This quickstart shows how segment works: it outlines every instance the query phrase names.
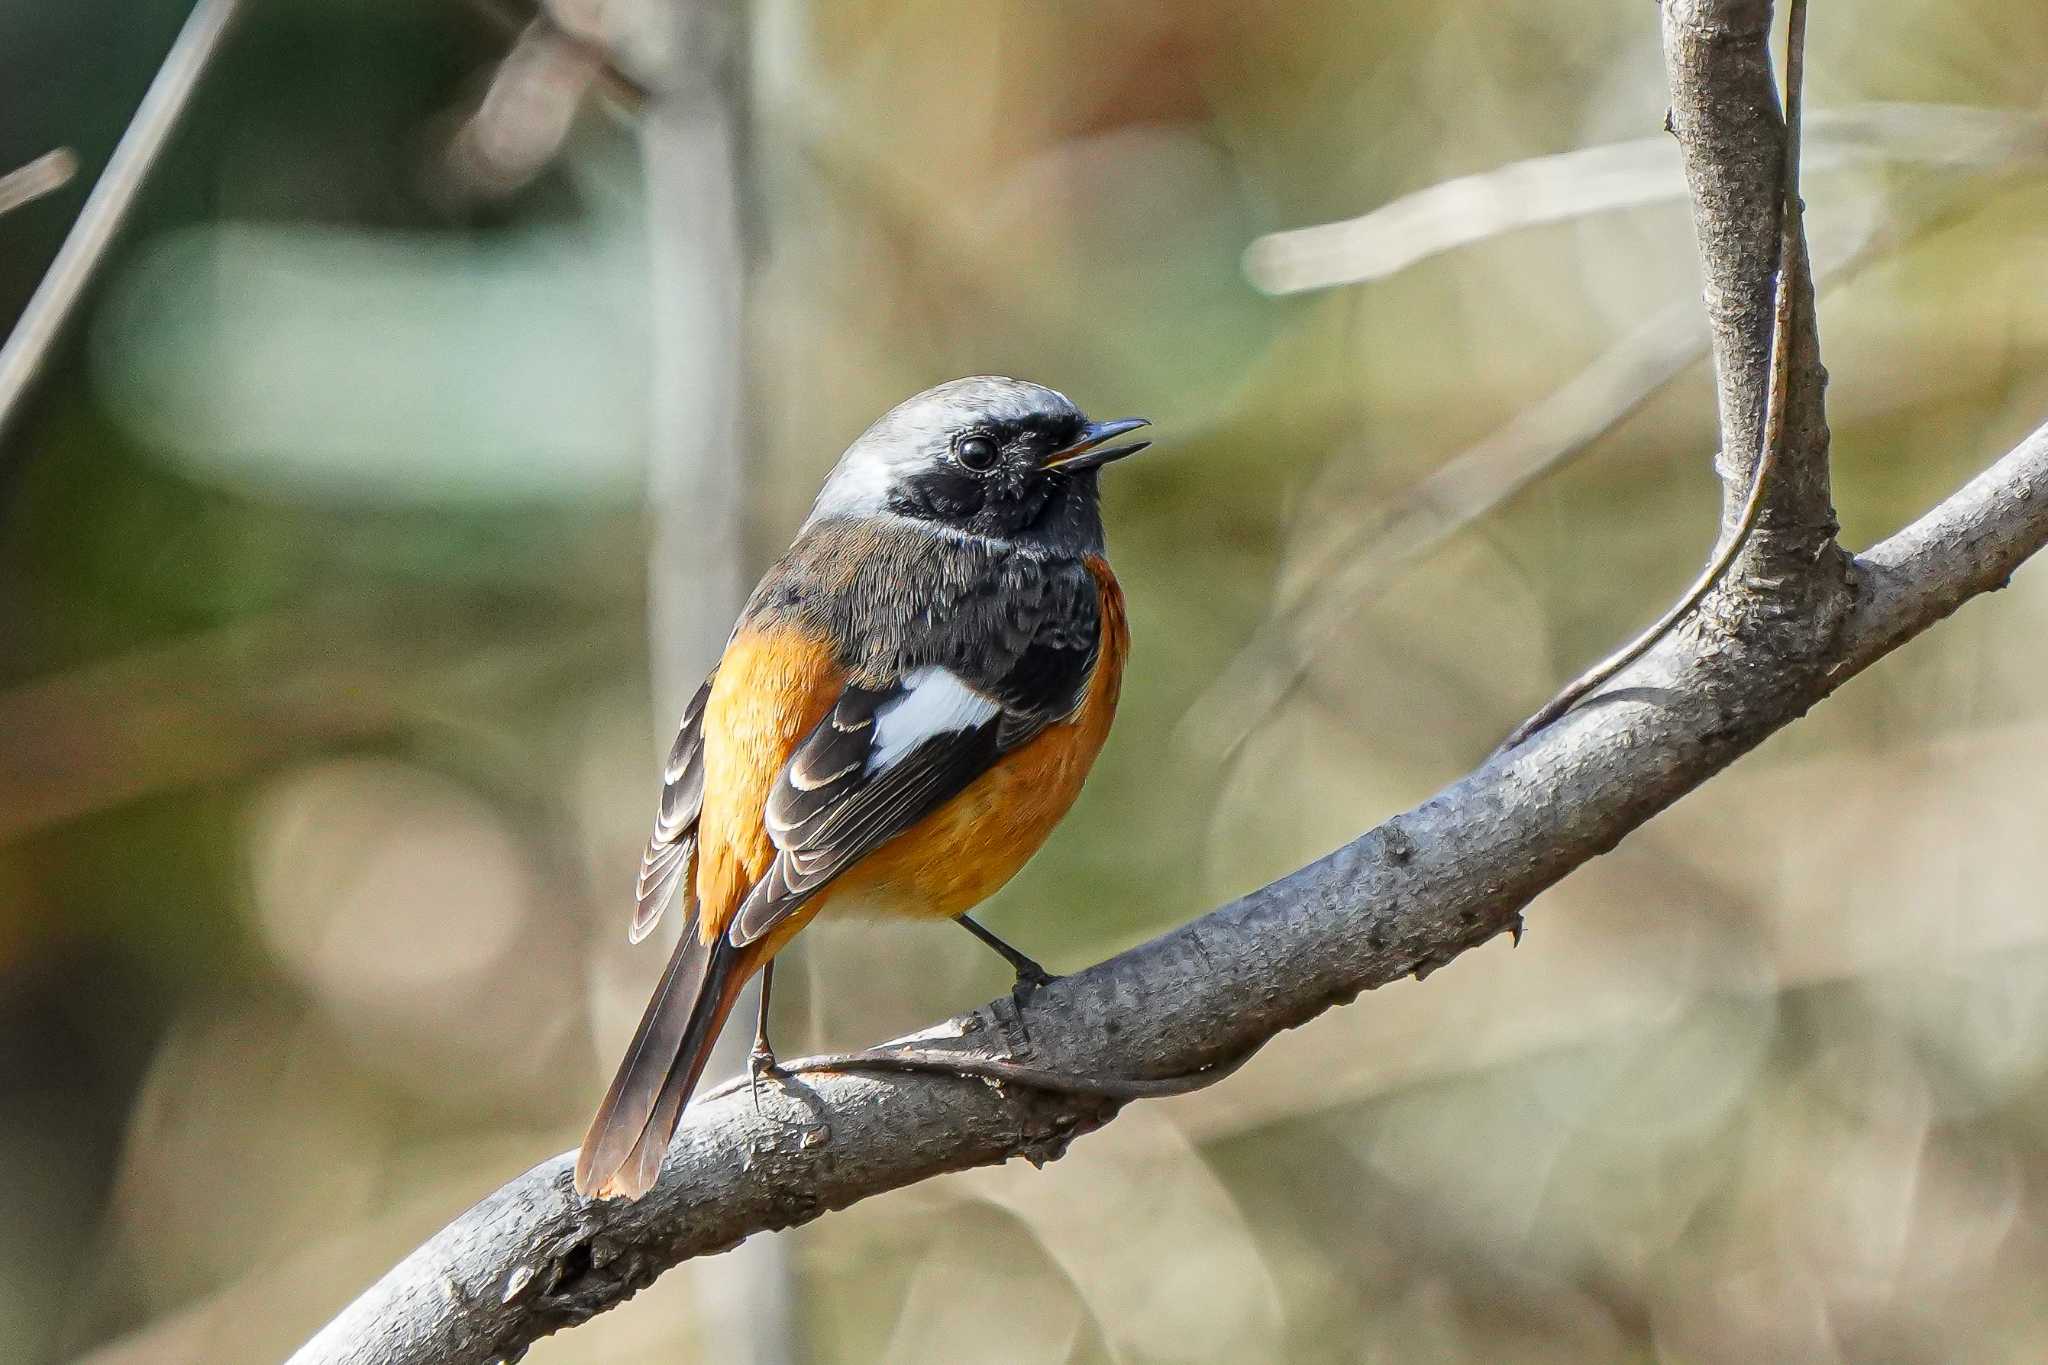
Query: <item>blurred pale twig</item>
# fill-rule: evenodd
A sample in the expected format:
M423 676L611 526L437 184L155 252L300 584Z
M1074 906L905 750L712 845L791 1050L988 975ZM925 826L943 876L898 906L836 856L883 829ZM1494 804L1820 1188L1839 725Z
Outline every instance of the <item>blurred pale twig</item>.
M666 753L685 704L715 662L747 592L744 576L748 456L745 297L748 264L741 232L740 147L746 116L735 72L734 33L715 21L736 11L728 0L645 0L649 18L666 14L671 34L689 36L655 51L665 59L652 75L639 129L646 198L649 296L652 324L646 500L652 533L648 560L647 626L658 755ZM788 1365L803 1356L797 1285L788 1239L756 1238L705 1268L697 1338L707 1355L731 1365ZM713 1068L741 1067L751 1040L742 1028L727 1029L713 1046ZM767 984L765 976L747 984L735 1008L742 1020L757 1011ZM643 970L658 972L659 954Z
M469 0L469 7L517 45L531 36L547 35L559 42L583 48L595 62L592 77L609 102L623 115L637 115L648 94L643 85L621 69L613 53L600 41L599 36L565 22L553 7L515 6L508 0Z
M455 192L493 200L526 186L552 162L564 144L585 97L606 68L602 55L558 32L551 23L539 19L527 27L495 69L483 97L442 151L439 164Z
M511 46L492 73L488 87L439 152L438 170L448 178L429 187L438 194L497 200L524 187L553 163L568 139L579 111L593 92L602 95L605 107L623 119L644 113L649 91L624 73L599 34L571 26L552 8L521 12L503 0L470 0L470 7L513 40Z
M76 175L78 168L77 156L68 148L58 148L35 159L23 166L0 177L0 213L8 212L62 188Z
M1670 138L1656 136L1521 161L1497 169L1439 183L1353 219L1266 234L1245 251L1246 274L1257 287L1271 294L1289 294L1381 279L1433 256L1521 229L1680 199L1685 192L1684 178ZM1908 163L1954 169L2002 169L2048 157L2048 117L2032 111L1902 102L1875 102L1813 113L1807 121L1807 169L1821 171L1883 163Z
M1672 305L1632 330L1556 391L1441 465L1383 512L1368 517L1289 574L1303 590L1265 620L1192 704L1176 729L1175 744L1185 750L1228 762L1252 729L1289 695L1328 644L1343 637L1359 606L1460 531L1580 454L1705 355L1708 328L1694 303ZM1814 246L1816 287L1836 288L1951 218L1969 194L1963 187L1946 187L1889 199L1874 215L1831 220Z
M1228 762L1252 728L1291 692L1329 640L1339 638L1361 601L1460 530L1537 481L1636 410L1707 351L1707 326L1694 307L1676 306L1637 327L1561 388L1439 468L1384 513L1369 518L1292 574L1307 593L1268 618L1191 706L1175 732L1178 747ZM1673 197L1685 187L1668 137L1542 158L1432 187L1352 222L1302 233L1354 229L1362 246L1360 281L1391 273L1426 257L1525 226ZM1811 116L1809 135L1828 127L1831 166L1851 159L1900 159L2011 170L2048 154L2048 120L2028 112L1911 104L1871 104ZM1889 197L1876 211L1816 243L1815 285L1838 286L1950 217L1970 190L1957 186ZM1567 189L1582 176L1584 195L1573 203ZM1344 282L1334 277L1301 288Z
M1701 357L1708 347L1707 324L1690 303L1667 310L1638 326L1557 391L1449 460L1383 513L1370 517L1291 573L1305 593L1270 616L1191 705L1176 730L1177 747L1229 762L1254 726L1291 693L1328 641L1340 638L1362 601L1467 526L1581 452ZM1670 139L1659 137L1528 161L1433 186L1353 221L1262 237L1249 260L1276 260L1308 243L1299 276L1254 278L1274 293L1376 279L1446 251L1527 226L1672 198L1685 186ZM1811 164L1838 166L1854 161L1897 160L2013 171L2048 155L2048 118L2026 111L1902 103L1875 103L1811 115L1807 128ZM1968 185L1890 195L1869 214L1816 240L1815 287L1843 284L1949 219L1971 192ZM1310 265L1334 266L1340 257L1354 273L1318 274Z
M60 249L0 351L0 433L4 433L127 216L239 10L241 0L198 0L138 107Z

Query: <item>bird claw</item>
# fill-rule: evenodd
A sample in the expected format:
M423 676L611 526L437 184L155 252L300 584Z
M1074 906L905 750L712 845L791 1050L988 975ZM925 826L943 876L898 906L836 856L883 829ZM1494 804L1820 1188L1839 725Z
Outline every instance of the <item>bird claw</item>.
M1012 997L1020 1006L1028 1001L1042 988L1050 985L1059 978L1047 972L1035 963L1019 964L1016 970L1016 979L1011 992Z
M762 1042L758 1041L749 1052L747 1067L750 1091L757 1116L761 1116L760 1083L764 1076L779 1076L782 1072L781 1066L773 1051Z

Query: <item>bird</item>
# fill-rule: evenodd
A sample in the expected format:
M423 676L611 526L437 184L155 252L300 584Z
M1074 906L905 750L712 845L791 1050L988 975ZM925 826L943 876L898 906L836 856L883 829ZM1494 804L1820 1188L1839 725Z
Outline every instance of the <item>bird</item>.
M773 959L810 921L827 910L955 920L1007 961L1025 993L1051 980L1041 966L968 915L1020 871L1072 805L1105 741L1118 704L1129 637L1124 595L1107 561L1098 476L1104 468L1152 444L1120 441L1148 420L1092 421L1062 392L1010 377L974 376L937 385L894 406L848 447L829 473L794 541L750 594L718 662L686 708L666 764L655 825L638 874L629 940L643 941L672 906L682 917L680 937L578 1153L573 1183L586 1198L639 1198L651 1188L714 1043L746 982L764 976L749 1074L776 1067L767 1029Z

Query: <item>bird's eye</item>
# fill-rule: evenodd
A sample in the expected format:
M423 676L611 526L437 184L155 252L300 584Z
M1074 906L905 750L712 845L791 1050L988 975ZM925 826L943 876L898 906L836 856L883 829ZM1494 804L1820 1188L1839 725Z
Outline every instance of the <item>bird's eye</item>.
M995 440L988 435L972 434L958 440L955 447L956 457L963 466L970 470L983 471L992 467L997 461L999 449Z

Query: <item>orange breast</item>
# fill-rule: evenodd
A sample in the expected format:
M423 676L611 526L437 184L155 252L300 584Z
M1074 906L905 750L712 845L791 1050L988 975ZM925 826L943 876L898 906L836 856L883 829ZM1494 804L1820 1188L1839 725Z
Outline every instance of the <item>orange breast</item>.
M1115 714L1129 639L1122 595L1105 562L1092 556L1087 564L1099 587L1103 638L1086 697L1072 719L1052 726L1005 758L925 819L851 868L822 897L838 907L915 916L954 917L967 911L1005 885L1039 849L1073 803L1105 741Z

